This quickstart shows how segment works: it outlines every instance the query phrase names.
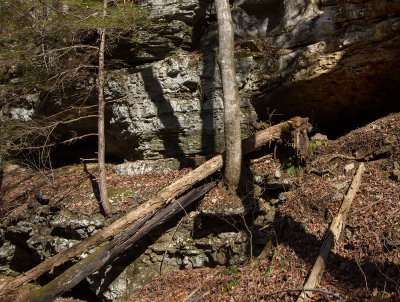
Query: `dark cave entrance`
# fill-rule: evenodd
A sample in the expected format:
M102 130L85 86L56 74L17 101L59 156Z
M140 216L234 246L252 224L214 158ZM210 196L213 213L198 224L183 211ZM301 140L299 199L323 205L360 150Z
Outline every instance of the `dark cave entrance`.
M287 120L295 116L308 117L313 127L312 133L321 133L327 135L329 139L336 139L345 134L353 130L366 125L389 114L393 113L400 112L400 101L390 100L383 101L377 100L378 106L375 104L370 108L359 107L358 110L350 110L345 106L338 106L332 109L326 108L318 108L318 101L313 104L308 103L306 107L298 110L277 104L278 105L265 108L265 106L255 105L256 110L261 121L270 121L274 124Z
M396 64L385 63L378 66L370 66L364 70L359 70L357 74L352 71L346 72L342 70L324 74L311 80L297 82L293 84L281 85L277 88L266 92L253 100L253 105L261 121L270 120L275 124L295 116L309 117L310 121L314 128L313 133L319 132L328 135L328 139L335 139L355 129L363 126L391 113L400 112L400 72L400 63Z
M51 161L51 165L54 169L62 166L76 164L80 163L84 160L97 160L97 136L90 136L85 138L81 139L69 144L60 144L54 147L51 151L50 155Z

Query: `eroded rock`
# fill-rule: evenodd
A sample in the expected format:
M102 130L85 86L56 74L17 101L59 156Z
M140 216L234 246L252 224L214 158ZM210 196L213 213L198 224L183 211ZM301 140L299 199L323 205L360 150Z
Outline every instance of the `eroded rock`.
M244 225L247 216L257 213L258 217L256 227L262 228L273 220L274 214L273 209L264 208L260 211L254 212L254 208L242 207L237 208L211 209L191 212L179 222L174 221L160 227L121 255L110 264L87 278L92 290L99 298L114 301L120 301L140 288L161 271L165 272L186 269L206 267L213 267L217 265L238 265L244 263L249 257L248 253L250 241L248 232ZM89 216L78 213L73 213L65 210L61 204L58 211L49 211L49 206L35 203L13 223L6 227L1 227L0 268L4 271L13 270L17 272L31 268L40 262L76 244L110 223L110 219L106 219L99 214ZM262 245L268 236L264 231L259 231L254 237L254 245ZM60 273L63 268L57 268L48 275ZM83 253L80 258L86 258L89 253ZM72 264L79 259L71 259Z
M110 100L119 98L119 101L112 104L113 115L110 121L110 126L107 132L107 148L109 153L124 157L129 160L137 158L152 159L157 159L165 157L181 157L204 153L214 153L219 150L223 149L224 142L223 135L223 112L222 89L214 53L211 52L205 55L184 55L174 56L158 62L142 66L132 70L127 69L110 72L107 77L106 98ZM250 89L246 86L252 73L256 75L262 64L252 57L243 57L237 61L237 77L241 95L241 115L242 133L245 137L251 128L251 122L256 120L257 116L250 102L248 95Z
M279 26L267 34L267 38L273 39L272 45L279 47L279 71L282 81L280 85L270 88L256 100L255 107L260 117L269 117L265 114L266 108L272 108L288 116L296 114L312 116L320 131L336 135L338 131L331 125L336 125L344 131L369 121L383 114L400 110L399 105L394 96L399 94L399 78L392 73L400 71L400 38L397 30L400 8L397 2L387 1L354 1L350 2L330 1L313 1L285 0L284 5L285 11ZM340 125L336 124L340 119Z
M167 173L174 170L178 170L180 166L179 160L172 158L168 159L152 160L138 160L134 162L127 162L122 164L116 165L113 169L114 172L121 175L139 175L147 173L156 171L160 171L164 173Z

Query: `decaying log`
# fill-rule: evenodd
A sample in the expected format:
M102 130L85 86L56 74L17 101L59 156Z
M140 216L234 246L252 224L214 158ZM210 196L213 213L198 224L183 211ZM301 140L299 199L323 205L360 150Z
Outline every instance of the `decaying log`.
M289 120L270 127L261 131L256 132L255 134L243 140L242 149L244 155L249 153L263 146L267 143L284 138L291 138L295 134L299 133L303 133L311 131L312 127L308 122L308 118L295 117ZM296 146L300 143L296 142L293 144Z
M195 184L221 169L223 165L223 155L219 154L184 176L161 190L153 197L105 228L72 247L44 261L35 267L4 284L0 286L0 296L11 292L20 286L39 277L44 273L62 264L72 258L77 257L115 236L166 204L179 195L185 192ZM258 132L254 135L243 140L243 154L249 153L265 145L266 143L281 139L283 137L292 135L293 131L302 131L299 129L311 129L311 125L308 122L308 118L295 117L288 121L283 122Z
M307 301L309 297L306 292L306 289L313 289L317 286L325 267L328 254L332 247L332 246L336 245L340 237L341 233L345 226L345 220L351 206L352 202L359 187L361 183L361 177L364 170L364 163L360 163L359 167L350 187L340 208L338 214L334 218L326 234L316 261L306 282L303 288L305 289L300 295L297 300L297 302L302 302Z
M77 263L46 285L28 296L25 300L27 302L42 302L51 301L72 288L85 278L99 269L107 263L109 263L128 248L157 227L170 219L185 209L215 186L215 182L205 184L192 190L175 202L169 204L158 211L155 215L151 214L147 217L131 228L125 231L119 236L101 247L84 259Z

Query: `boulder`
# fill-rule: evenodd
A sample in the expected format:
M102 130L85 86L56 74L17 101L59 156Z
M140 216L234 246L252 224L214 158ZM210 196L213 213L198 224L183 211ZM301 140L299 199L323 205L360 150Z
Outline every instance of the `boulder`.
M174 158L169 159L151 160L138 160L134 162L126 162L115 166L113 169L114 172L120 175L140 175L151 172L158 171L165 173L167 173L173 170L179 170L180 164L178 160Z

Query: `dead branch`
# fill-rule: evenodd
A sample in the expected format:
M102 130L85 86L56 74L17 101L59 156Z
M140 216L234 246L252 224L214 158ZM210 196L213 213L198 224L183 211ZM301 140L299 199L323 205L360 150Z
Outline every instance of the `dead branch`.
M164 208L159 209L157 213L151 213L146 217L132 227L123 232L120 236L101 247L84 259L77 263L46 285L28 296L25 300L27 302L42 302L51 301L65 292L71 289L82 280L99 269L106 264L110 262L127 249L154 229L183 211L191 204L202 196L215 186L215 182L205 184L192 190L175 202L171 203Z
M185 192L198 182L211 175L223 167L223 155L219 154L206 162L200 166L161 190L149 200L116 221L90 237L44 261L35 267L4 284L0 286L0 296L11 292L20 286L30 281L35 279L51 269L64 263L71 258L77 257L93 248L98 246L112 237L117 235L145 217L171 201L177 196ZM261 131L250 137L242 141L243 147L243 154L249 153L261 147L269 142L281 139L282 136L290 134L296 128L311 128L307 118L295 117L288 121L283 122Z
M208 290L206 291L201 293L195 296L188 301L189 302L196 302L205 297L212 291Z
M325 267L328 254L333 246L337 244L339 240L341 233L345 226L345 220L351 206L351 204L356 194L361 183L361 177L364 170L364 163L360 163L356 174L340 208L338 214L334 218L325 236L324 240L320 249L319 255L314 265L304 286L304 288L314 288L317 286ZM296 302L301 302L308 301L309 296L303 291L298 298Z
M99 49L97 46L85 45L71 45L73 46L64 47L56 49L53 49L47 52L43 52L40 54L36 56L40 57L43 56L47 56L59 51L69 50L74 49L79 49L86 48L98 50Z
M97 68L97 66L93 65L80 65L72 69L61 72L48 79L48 81L51 81L57 78L60 79L61 77L61 81L63 80L62 76L71 72L73 72L73 75L75 75L79 70L84 68L93 69Z
M97 136L97 133L90 133L88 134L83 135L79 136L76 136L72 138L59 142L48 144L47 144L40 146L26 147L20 146L19 145L17 149L22 150L34 150L41 149L49 147L52 147L61 144L66 144L91 136Z
M361 157L357 157L351 156L340 154L335 154L329 157L329 158L325 160L325 162L329 162L332 161L332 160L337 158L349 160L360 160L363 158Z

